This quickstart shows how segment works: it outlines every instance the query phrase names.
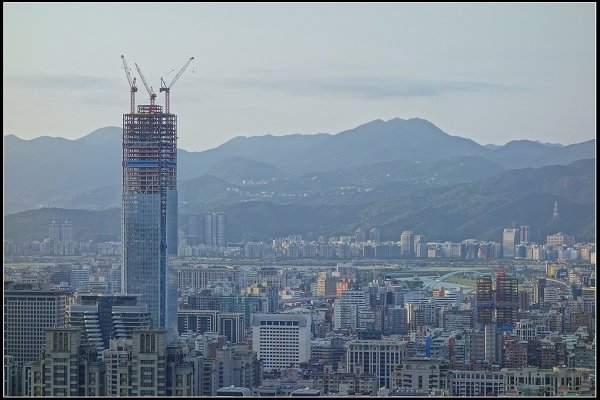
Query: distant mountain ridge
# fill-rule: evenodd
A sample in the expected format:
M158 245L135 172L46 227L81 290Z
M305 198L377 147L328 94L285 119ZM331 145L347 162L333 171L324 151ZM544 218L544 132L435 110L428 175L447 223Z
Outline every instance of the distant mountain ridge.
M178 148L178 178L183 188L189 180L205 175L215 175L233 184L244 181L295 180L306 174L315 173L333 184L358 183L351 179L351 171L364 178L361 183L397 185L398 181L395 177L414 160L428 165L429 171L410 169L419 177L420 183L412 183L415 189L428 179L429 185L436 185L439 177L448 180L439 184L466 182L480 178L486 173L493 175L504 169L509 169L550 165L565 165L580 159L595 158L595 139L586 142L565 146L543 144L531 141L514 141L494 149L480 145L469 139L449 135L428 121L416 118L406 120L395 118L388 121L376 120L336 134L237 137L213 149L195 153ZM4 214L40 207L69 206L86 203L88 196L95 196L95 207L110 207L115 198L114 187L120 188L122 152L121 127L104 127L76 140L47 137L23 140L13 135L4 136ZM465 168L456 168L451 179L442 162L454 157L476 157L480 160L476 172ZM382 179L387 173L390 179Z
M308 203L302 199L291 200L286 203L263 200L242 199L237 191L245 191L247 187L229 183L219 178L208 175L189 181L180 188L179 229L183 237L187 231L187 217L206 211L225 211L228 216L228 233L230 241L259 241L299 233L310 239L322 235L348 235L359 227L379 227L383 240L398 240L401 232L407 229L426 235L427 240L447 240L458 241L470 238L500 241L502 229L514 223L530 225L533 241L545 243L546 235L561 231L573 234L577 241L595 242L595 160L579 160L567 166L549 166L506 171L474 181L452 185L421 188L401 195L370 197L370 202L353 202L346 199L346 194L337 193L337 203L325 202ZM40 240L47 236L49 223L55 218L71 219L77 228L76 234L82 240L93 239L96 233L105 233L118 239L120 230L120 208L98 211L51 209L31 210L5 216L5 238L11 240ZM557 221L552 217L555 201L559 201L560 217ZM319 180L319 187L327 188L329 180ZM365 193L348 193L351 198ZM310 181L308 176L299 181Z

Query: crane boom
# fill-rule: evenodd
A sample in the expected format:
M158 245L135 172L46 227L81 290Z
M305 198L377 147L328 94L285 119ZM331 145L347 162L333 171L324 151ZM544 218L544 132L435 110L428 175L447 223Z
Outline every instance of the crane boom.
M181 76L185 70L194 59L194 57L191 57L182 68L174 78L171 82L168 87L169 90L174 84Z
M126 62L124 55L121 55L122 60L126 74L130 87L131 89L134 85L129 68Z
M152 110L153 112L156 95L153 90L148 84L143 73L142 72L140 68L136 62L136 68L138 72L140 75L140 77L150 96L150 100L151 112Z
M165 112L169 114L170 108L170 89L174 84L181 76L185 70L194 59L194 57L190 57L168 86L167 85L163 78L161 78L161 85L160 92L165 92Z
M130 112L133 113L135 112L135 92L137 92L136 82L136 78L131 76L130 68L128 66L125 59L124 55L121 55L122 60L130 88Z

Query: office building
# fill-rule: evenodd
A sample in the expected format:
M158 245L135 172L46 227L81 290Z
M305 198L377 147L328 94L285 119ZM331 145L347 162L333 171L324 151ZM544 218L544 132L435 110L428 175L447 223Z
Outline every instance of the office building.
M140 302L147 305L152 317L154 327L168 330L170 339L176 339L177 321L177 279L169 264L169 258L177 254L177 115L169 113L163 113L161 105L138 105L137 112L123 115L122 242L123 294L140 294Z
M108 289L108 293L113 294L120 294L122 289L121 279L122 277L122 272L120 267L113 266L110 270L109 275Z
M298 364L302 362L307 362L311 356L311 325L312 323L310 315L278 314L255 314L252 319L252 350L257 353L257 358L263 362L263 366L266 371L273 370L283 370L294 364Z
M504 373L497 371L465 370L450 370L447 376L447 386L449 395L459 397L470 397L497 396L504 395L505 391L504 384Z
M518 244L518 240L519 230L515 228L505 228L503 231L502 249L503 253L503 257L508 258L515 258L515 253L516 245Z
M400 241L401 243L401 255L407 257L405 256L410 257L414 255L414 235L412 231L403 231L401 235Z
M359 375L366 374L371 374L377 377L379 387L390 387L390 377L395 366L401 362L406 356L406 343L395 340L358 340L348 342L347 357L346 355L347 372Z
M217 317L217 330L219 334L225 336L230 343L233 344L239 343L243 341L245 337L245 328L244 313L219 313Z
M66 293L56 290L49 290L44 284L4 282L4 355L13 356L16 363L32 362L38 360L44 347L46 338L46 331L51 328L64 326L66 310Z
M435 357L430 357L426 358L420 357L409 357L401 360L399 364L392 373L389 389L393 390L400 388L423 389L427 390L436 389L445 389L447 380L448 367L443 358Z
M70 276L70 287L73 291L88 290L90 287L90 279L92 275L90 266L84 266L81 268L75 269L71 271Z

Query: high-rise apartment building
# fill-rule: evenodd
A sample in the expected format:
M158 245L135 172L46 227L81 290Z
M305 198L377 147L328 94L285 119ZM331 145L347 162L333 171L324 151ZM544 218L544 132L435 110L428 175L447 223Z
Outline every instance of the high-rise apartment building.
M106 392L108 396L129 397L149 396L158 397L188 397L195 396L194 385L194 369L193 364L184 360L185 355L180 343L167 345L167 332L163 330L134 331L131 339L125 339L111 340L110 347L103 352L103 359L106 365Z
M525 340L520 340L518 337L512 336L506 338L503 344L503 358L502 362L504 368L520 368L527 367L528 361L528 342Z
M4 355L13 357L15 362L20 363L32 362L39 359L46 340L46 330L55 327L61 327L65 325L66 304L66 293L58 290L48 290L43 284L4 282L4 323L3 327L4 335Z
M30 392L24 394L28 396L77 397L104 396L106 383L105 376L106 367L98 357L94 347L81 342L81 334L79 329L73 328L52 328L45 333L45 346L44 351L40 358L32 364L30 373L28 377Z
M559 233L552 235L548 235L547 238L547 245L554 246L560 246L564 245L571 246L574 244L574 236L565 234L566 233L559 232Z
M369 232L369 240L376 243L379 243L381 240L380 230L377 228L372 228Z
M311 355L311 315L277 314L255 314L252 319L252 350L257 353L257 358L262 361L265 370L283 370L294 364L298 364L309 360Z
M508 257L515 258L515 248L518 241L519 230L515 228L505 228L503 231L502 249L503 253L503 257Z
M138 295L108 295L87 294L79 296L78 300L69 306L69 326L82 329L82 339L95 346L99 354L110 345L110 339L120 339L131 338L132 332L136 330L151 329L151 317L146 305L138 305Z
M537 280L534 284L534 303L537 304L543 304L544 300L544 294L546 286L546 282L547 283L545 278L537 278Z
M356 330L358 327L358 315L361 310L367 310L369 307L369 299L364 291L352 290L347 290L342 292L339 298L335 299L334 304L334 325L334 329L347 329Z
M493 297L492 278L489 276L477 278L476 285L476 322L483 325L491 323L493 318Z
M55 218L49 227L49 239L54 242L74 242L73 225L71 221L67 220L63 223L59 223Z
M514 326L518 318L519 302L518 285L518 281L516 277L507 275L498 275L496 281L495 299L496 317L496 323L498 327L509 326Z
M203 234L204 232L202 228L204 225L204 219L200 216L190 216L188 219L188 227L187 246L195 246L201 243L201 241L203 238Z
M528 243L531 241L530 234L530 229L529 225L524 225L519 227L521 228L519 229L520 233L520 243Z
M177 254L177 115L170 113L163 113L160 105L139 105L137 111L123 115L123 146L122 239L123 293L140 295L140 302L148 306L155 328L167 329L170 339L174 339L177 331L177 279L169 264L169 257Z
M414 256L418 258L422 258L426 257L427 248L426 245L426 239L425 235L414 235Z
M227 246L226 225L227 225L226 214L223 212L210 212L205 214L205 227L204 236L205 244L212 246L216 246L219 248L223 248Z
M365 229L361 227L355 230L355 242L359 242L358 243L367 241L366 240L366 233Z

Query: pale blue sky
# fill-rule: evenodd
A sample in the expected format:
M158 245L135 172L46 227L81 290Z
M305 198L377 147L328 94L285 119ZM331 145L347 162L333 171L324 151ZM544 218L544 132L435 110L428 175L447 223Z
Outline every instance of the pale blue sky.
M334 133L377 119L421 117L429 120L450 134L470 138L481 144L503 144L516 138L568 144L596 137L596 27L594 3L566 4L332 4L209 4L167 3L29 4L3 3L3 133L28 139L44 135L77 138L103 126L122 125L122 114L129 110L129 90L120 57L123 53L134 72L137 61L163 105L164 95L158 92L161 77L194 56L195 60L171 90L171 111L179 115L179 147L197 151L212 148L236 136L321 132ZM137 104L148 104L148 96L138 77Z

